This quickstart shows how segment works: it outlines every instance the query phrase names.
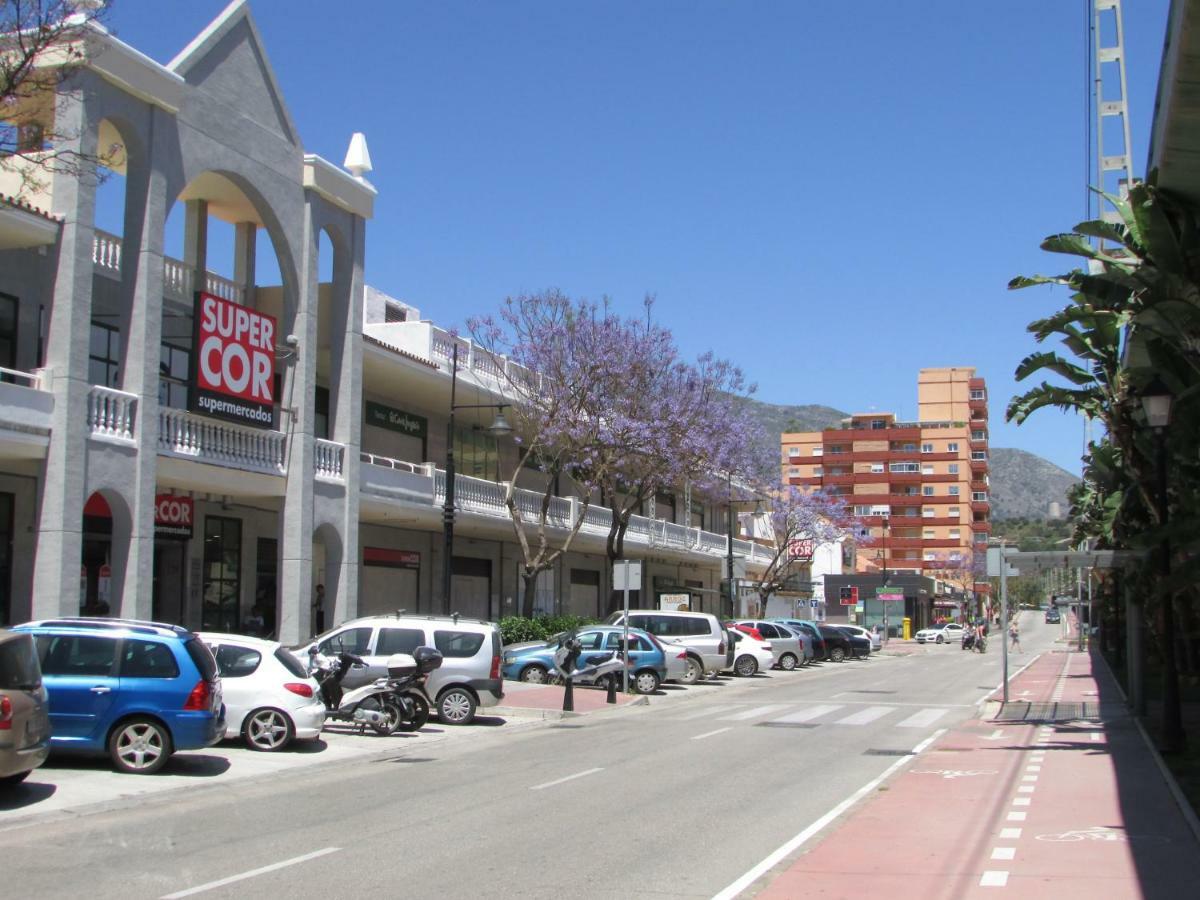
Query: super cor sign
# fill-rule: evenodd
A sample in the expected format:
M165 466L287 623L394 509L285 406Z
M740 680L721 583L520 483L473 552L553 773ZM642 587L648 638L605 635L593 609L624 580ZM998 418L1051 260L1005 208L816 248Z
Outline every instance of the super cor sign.
M260 427L274 427L274 392L276 321L273 317L210 294L199 292L195 306L193 381L189 407L194 411Z
M190 538L193 532L194 510L194 502L190 497L167 494L158 494L155 498L155 532L157 537Z

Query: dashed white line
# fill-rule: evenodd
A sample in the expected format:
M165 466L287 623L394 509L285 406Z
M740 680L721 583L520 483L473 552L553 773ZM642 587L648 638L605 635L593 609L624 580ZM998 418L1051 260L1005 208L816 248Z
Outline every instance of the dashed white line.
M1015 848L1011 847L996 847L992 849L991 860L1013 860L1015 856Z
M872 706L838 720L833 724L855 726L864 725L881 718L891 712L892 707Z
M1013 806L1027 806L1031 805L1031 799L1026 797L1016 797L1011 802Z
M765 715L788 708L789 704L776 704L774 705L767 705L751 708L751 709L720 717L720 721L738 721L745 720Z
M1020 839L1022 832L1022 828L1010 828L1006 827L1001 829L999 837L1003 840L1015 840Z
M896 727L917 728L927 727L935 723L947 713L947 709L928 708L916 713L898 723Z
M176 900L234 883L305 862L339 851L342 848L332 847L327 847L320 850L218 880L210 882L188 889L162 896L161 900Z
M531 787L530 790L540 790L555 786L566 782L587 776L598 772L603 771L603 767L598 767L579 772L548 782L537 785Z
M787 723L804 723L841 709L843 706L839 704L837 705L822 705L811 707L789 715L780 717L773 721Z
M1036 783L1039 779L1039 775L1026 775L1022 777L1022 781L1028 783Z
M732 730L732 726L728 726L698 735L692 737L691 740L699 740Z
M1015 822L1022 822L1026 820L1027 816L1027 812L1018 812L1014 811L1008 813L1006 817L1006 821Z
M1023 793L1031 793L1035 792L1036 788L1034 785L1022 785L1018 787L1018 792Z
M1006 871L1000 871L991 870L983 872L979 882L979 886L984 887L1001 887L1006 886L1009 873Z

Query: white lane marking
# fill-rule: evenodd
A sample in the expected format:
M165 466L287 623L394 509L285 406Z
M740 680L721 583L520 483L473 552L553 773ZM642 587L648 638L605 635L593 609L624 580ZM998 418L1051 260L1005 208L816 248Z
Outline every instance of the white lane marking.
M1007 883L1009 873L1006 871L989 870L984 872L981 877L979 882L979 886L984 887L1004 887Z
M912 756L899 758L877 777L860 788L853 794L811 824L731 884L715 895L711 900L731 900L790 855L864 797L872 792L898 769L907 764L946 732L942 728L912 748Z
M991 860L1013 860L1015 856L1015 848L1011 847L996 847L992 849Z
M530 787L530 790L540 790L558 785L573 780L603 771L603 767L597 767L572 774L555 780Z
M699 740L732 730L732 726L728 726L698 735L692 737L691 740Z
M946 714L949 710L943 709L930 708L921 711L897 723L897 727L923 728L933 724Z
M982 739L991 741L1004 739L1005 735L1002 729L996 729L991 735L985 736Z
M1031 764L1026 767L1026 771L1030 773L1037 773L1041 771L1041 765Z
M1010 828L1006 827L1001 829L999 837L1003 840L1015 840L1020 839L1022 832L1022 828Z
M1022 822L1026 820L1027 816L1027 812L1009 812L1006 817L1006 821L1015 822Z
M1011 802L1013 806L1031 806L1031 798L1025 797L1016 797Z
M1036 783L1040 777L1036 775L1026 775L1022 777L1022 781L1028 783Z
M836 711L843 708L841 705L819 705L772 720L776 722L793 723L801 723L810 721Z
M850 715L836 721L832 724L839 725L849 725L853 726L864 725L883 717L892 711L891 707L872 706Z
M774 704L756 707L740 712L720 717L720 721L738 721L745 720L768 714L788 708L789 704Z
M341 850L337 847L327 847L320 850L218 880L210 882L188 889L162 896L161 900L175 900L207 891L305 862L336 852Z
M714 716L719 713L723 713L738 708L733 705L719 705L673 717L674 721L687 721L708 716Z
M1036 788L1034 785L1022 785L1018 787L1018 792L1026 794L1035 792Z

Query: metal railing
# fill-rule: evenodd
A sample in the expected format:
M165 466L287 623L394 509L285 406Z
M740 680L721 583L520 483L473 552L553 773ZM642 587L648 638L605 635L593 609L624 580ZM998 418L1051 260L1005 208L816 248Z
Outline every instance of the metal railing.
M42 390L42 379L40 371L34 372L27 372L4 367L0 367L0 380L19 384L37 390Z
M87 402L87 424L91 435L124 441L133 441L136 422L137 395L101 386L92 386L89 391Z

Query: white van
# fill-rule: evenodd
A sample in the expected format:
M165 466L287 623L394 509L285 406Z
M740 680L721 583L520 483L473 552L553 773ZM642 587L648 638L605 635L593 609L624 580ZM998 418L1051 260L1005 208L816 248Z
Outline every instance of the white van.
M432 646L443 654L443 664L428 676L426 688L439 718L446 724L468 724L478 708L498 705L504 696L501 675L502 641L498 626L490 622L451 616L370 616L351 620L291 650L307 666L310 648L316 647L320 653L330 656L345 652L363 658L367 669L351 669L345 677L344 686L349 689L387 675L386 659L396 653L410 654L418 646Z

